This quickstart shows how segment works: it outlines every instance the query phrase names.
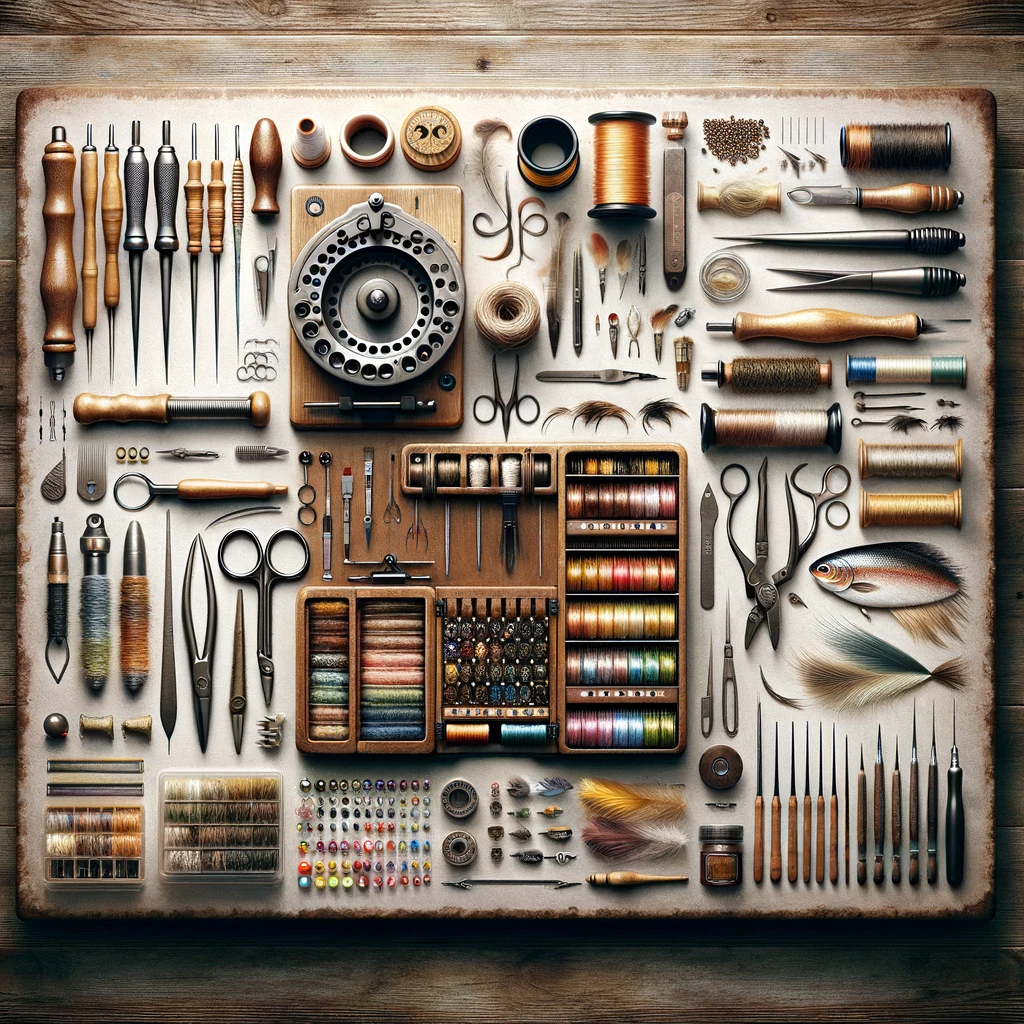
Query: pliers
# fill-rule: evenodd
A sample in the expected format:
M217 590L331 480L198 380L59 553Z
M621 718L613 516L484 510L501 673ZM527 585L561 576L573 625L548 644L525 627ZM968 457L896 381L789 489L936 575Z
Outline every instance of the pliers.
M217 604L213 573L201 535L197 534L192 543L185 568L182 597L182 619L190 662L194 710L201 751L205 753L209 736L212 695L212 668L217 622ZM194 564L197 546L202 556L207 603L206 633L202 653L198 650L191 605L191 595Z

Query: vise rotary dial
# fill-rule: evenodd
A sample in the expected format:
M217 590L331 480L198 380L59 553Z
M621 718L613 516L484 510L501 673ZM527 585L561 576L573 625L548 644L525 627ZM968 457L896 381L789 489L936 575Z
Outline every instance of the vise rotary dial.
M289 281L289 316L296 337L315 363L329 374L352 383L372 387L392 387L426 374L440 362L457 337L465 314L465 284L458 258L438 231L373 192L365 203L357 204L319 231L308 243L293 266Z

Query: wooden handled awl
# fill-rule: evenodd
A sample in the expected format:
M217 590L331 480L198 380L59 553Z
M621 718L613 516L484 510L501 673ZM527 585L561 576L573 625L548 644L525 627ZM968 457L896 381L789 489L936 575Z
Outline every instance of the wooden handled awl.
M798 871L798 799L796 794L795 769L795 724L791 722L791 792L788 805L787 830L787 879L792 883L797 881Z
M935 325L942 322L970 322L960 320L938 321L926 321L914 313L878 316L826 308L811 308L788 313L759 315L740 311L731 322L708 322L705 328L710 332L729 332L740 342L760 338L778 338L813 344L841 343L863 338L891 338L910 341L916 340L922 333L933 333L943 330Z
M761 705L758 699L757 712L757 788L754 807L755 816L754 821L753 876L755 882L760 884L763 880L764 856L764 803L762 785L762 756Z
M92 373L92 347L94 331L97 320L97 293L98 271L96 255L96 212L98 189L98 154L92 138L92 124L88 124L86 145L82 148L80 185L84 220L83 237L83 256L81 274L83 295L82 318L87 350L87 372L90 382Z
M770 877L772 882L778 884L781 880L781 867L782 863L781 850L781 803L779 789L778 730L778 725L776 721L775 740L775 766L774 791L771 803L771 836L770 859Z
M40 283L40 292L46 316L43 350L45 363L54 382L61 382L74 361L75 347L73 319L78 290L73 243L75 212L73 188L76 160L73 146L67 142L65 127L54 126L42 159L45 187L43 213L46 241Z
M591 885L602 886L622 887L661 883L688 883L688 877L679 875L665 876L639 873L631 871L616 871L608 873L600 873L589 875L586 879Z
M188 237L187 250L189 254L192 327L193 361L193 379L195 385L196 379L197 324L198 287L198 267L199 255L202 251L204 200L205 188L201 179L201 163L197 155L197 124L192 122L191 157L187 165L188 177L183 187L186 200L186 218Z
M264 427L270 420L270 398L265 392L257 391L245 398L176 398L166 394L151 396L138 396L128 395L106 396L84 393L77 395L73 405L74 419L81 424L142 422L167 423L174 421L195 421L248 420L255 426Z
M104 174L101 201L101 215L105 245L104 298L108 320L108 343L109 377L111 384L114 376L115 326L116 309L119 304L120 294L119 267L118 263L123 215L122 187L119 172L119 152L114 141L114 127L112 123L109 127L108 143L104 151Z
M280 137L275 123L270 118L261 118L256 124L251 138L249 156L250 171L253 177L255 190L254 201L251 209L254 214L268 216L278 215L277 189L282 167L282 147Z
M227 187L223 177L223 162L220 158L220 147L219 124L216 124L214 135L214 158L211 164L211 178L207 186L207 218L209 250L213 256L214 335L215 361L215 381L219 381L219 327L220 305L220 273L225 217L225 196Z

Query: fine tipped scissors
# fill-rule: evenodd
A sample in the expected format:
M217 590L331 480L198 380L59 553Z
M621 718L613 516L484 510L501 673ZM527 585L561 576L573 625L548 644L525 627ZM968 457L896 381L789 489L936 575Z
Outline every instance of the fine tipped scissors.
M205 753L209 735L212 694L212 666L216 634L217 604L213 575L205 546L200 535L196 535L192 543L185 568L182 597L182 619L190 664L194 710L201 752ZM197 545L202 557L207 605L206 631L203 650L199 653L193 621L191 595L194 564Z
M266 706L270 707L274 681L274 665L272 659L272 589L277 582L298 580L304 576L308 568L310 555L308 545L304 537L294 529L286 528L273 533L264 549L257 537L249 530L241 529L232 530L222 538L218 551L218 563L222 572L233 581L252 583L257 589L257 659ZM284 573L273 565L272 552L276 544L287 538L298 543L304 553L300 569ZM224 556L225 550L236 541L248 544L256 555L254 563L247 571L237 572L229 568Z
M530 394L519 395L519 385L520 361L517 353L515 360L515 366L511 393L507 402L503 398L499 378L497 356L492 356L493 397L487 394L478 395L473 404L473 414L478 423L488 424L494 421L500 411L505 440L508 440L511 419L513 410L522 425L532 425L540 418L540 405L536 397ZM522 411L522 405L527 402L532 403L535 411L531 419L526 418ZM478 405L482 402L490 403L490 417L484 418L478 411Z
M798 564L815 537L822 508L832 504L848 491L851 481L850 471L838 464L832 464L824 471L820 490L816 493L805 490L796 483L796 476L806 463L798 465L786 479L785 484L790 534L788 559L785 565L773 574L767 572L767 561L769 553L767 516L768 506L767 481L767 457L758 471L758 501L755 532L755 556L752 560L741 550L733 535L732 523L735 507L749 489L750 481L746 468L737 463L727 465L722 471L720 484L730 503L727 519L727 532L730 545L744 573L747 596L756 602L747 616L744 645L748 649L755 632L766 618L773 649L778 647L780 628L779 589L792 578ZM812 524L806 536L801 541L792 490L811 499L813 506ZM729 490L725 477L733 468L744 474L744 486L736 491ZM833 487L830 479L833 473L842 474L845 480L841 488Z

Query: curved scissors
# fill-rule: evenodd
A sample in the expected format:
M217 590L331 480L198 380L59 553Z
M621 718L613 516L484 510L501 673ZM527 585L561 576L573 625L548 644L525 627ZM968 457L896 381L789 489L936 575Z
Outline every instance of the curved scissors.
M505 440L508 440L511 418L513 410L522 425L532 425L540 418L540 405L536 397L530 394L519 395L520 360L518 353L515 358L515 366L511 393L508 400L504 400L501 390L498 371L497 354L492 357L493 396L486 394L478 395L473 404L473 414L478 423L488 424L494 421L500 411ZM524 402L532 402L535 410L532 418L528 419L523 415L522 406ZM482 402L489 403L491 411L489 417L483 418L478 411L478 405Z
M235 529L226 534L221 541L218 550L218 564L225 576L237 582L250 582L257 588L257 658L266 705L270 706L273 691L274 675L274 665L272 659L272 589L277 582L298 580L304 576L308 568L310 555L308 545L304 537L294 529L284 528L272 534L264 549L256 535L245 529ZM286 573L273 566L272 552L276 544L285 537L298 541L304 553L303 563L297 571ZM240 540L249 543L257 556L253 567L245 572L236 572L228 568L223 554L230 544Z

